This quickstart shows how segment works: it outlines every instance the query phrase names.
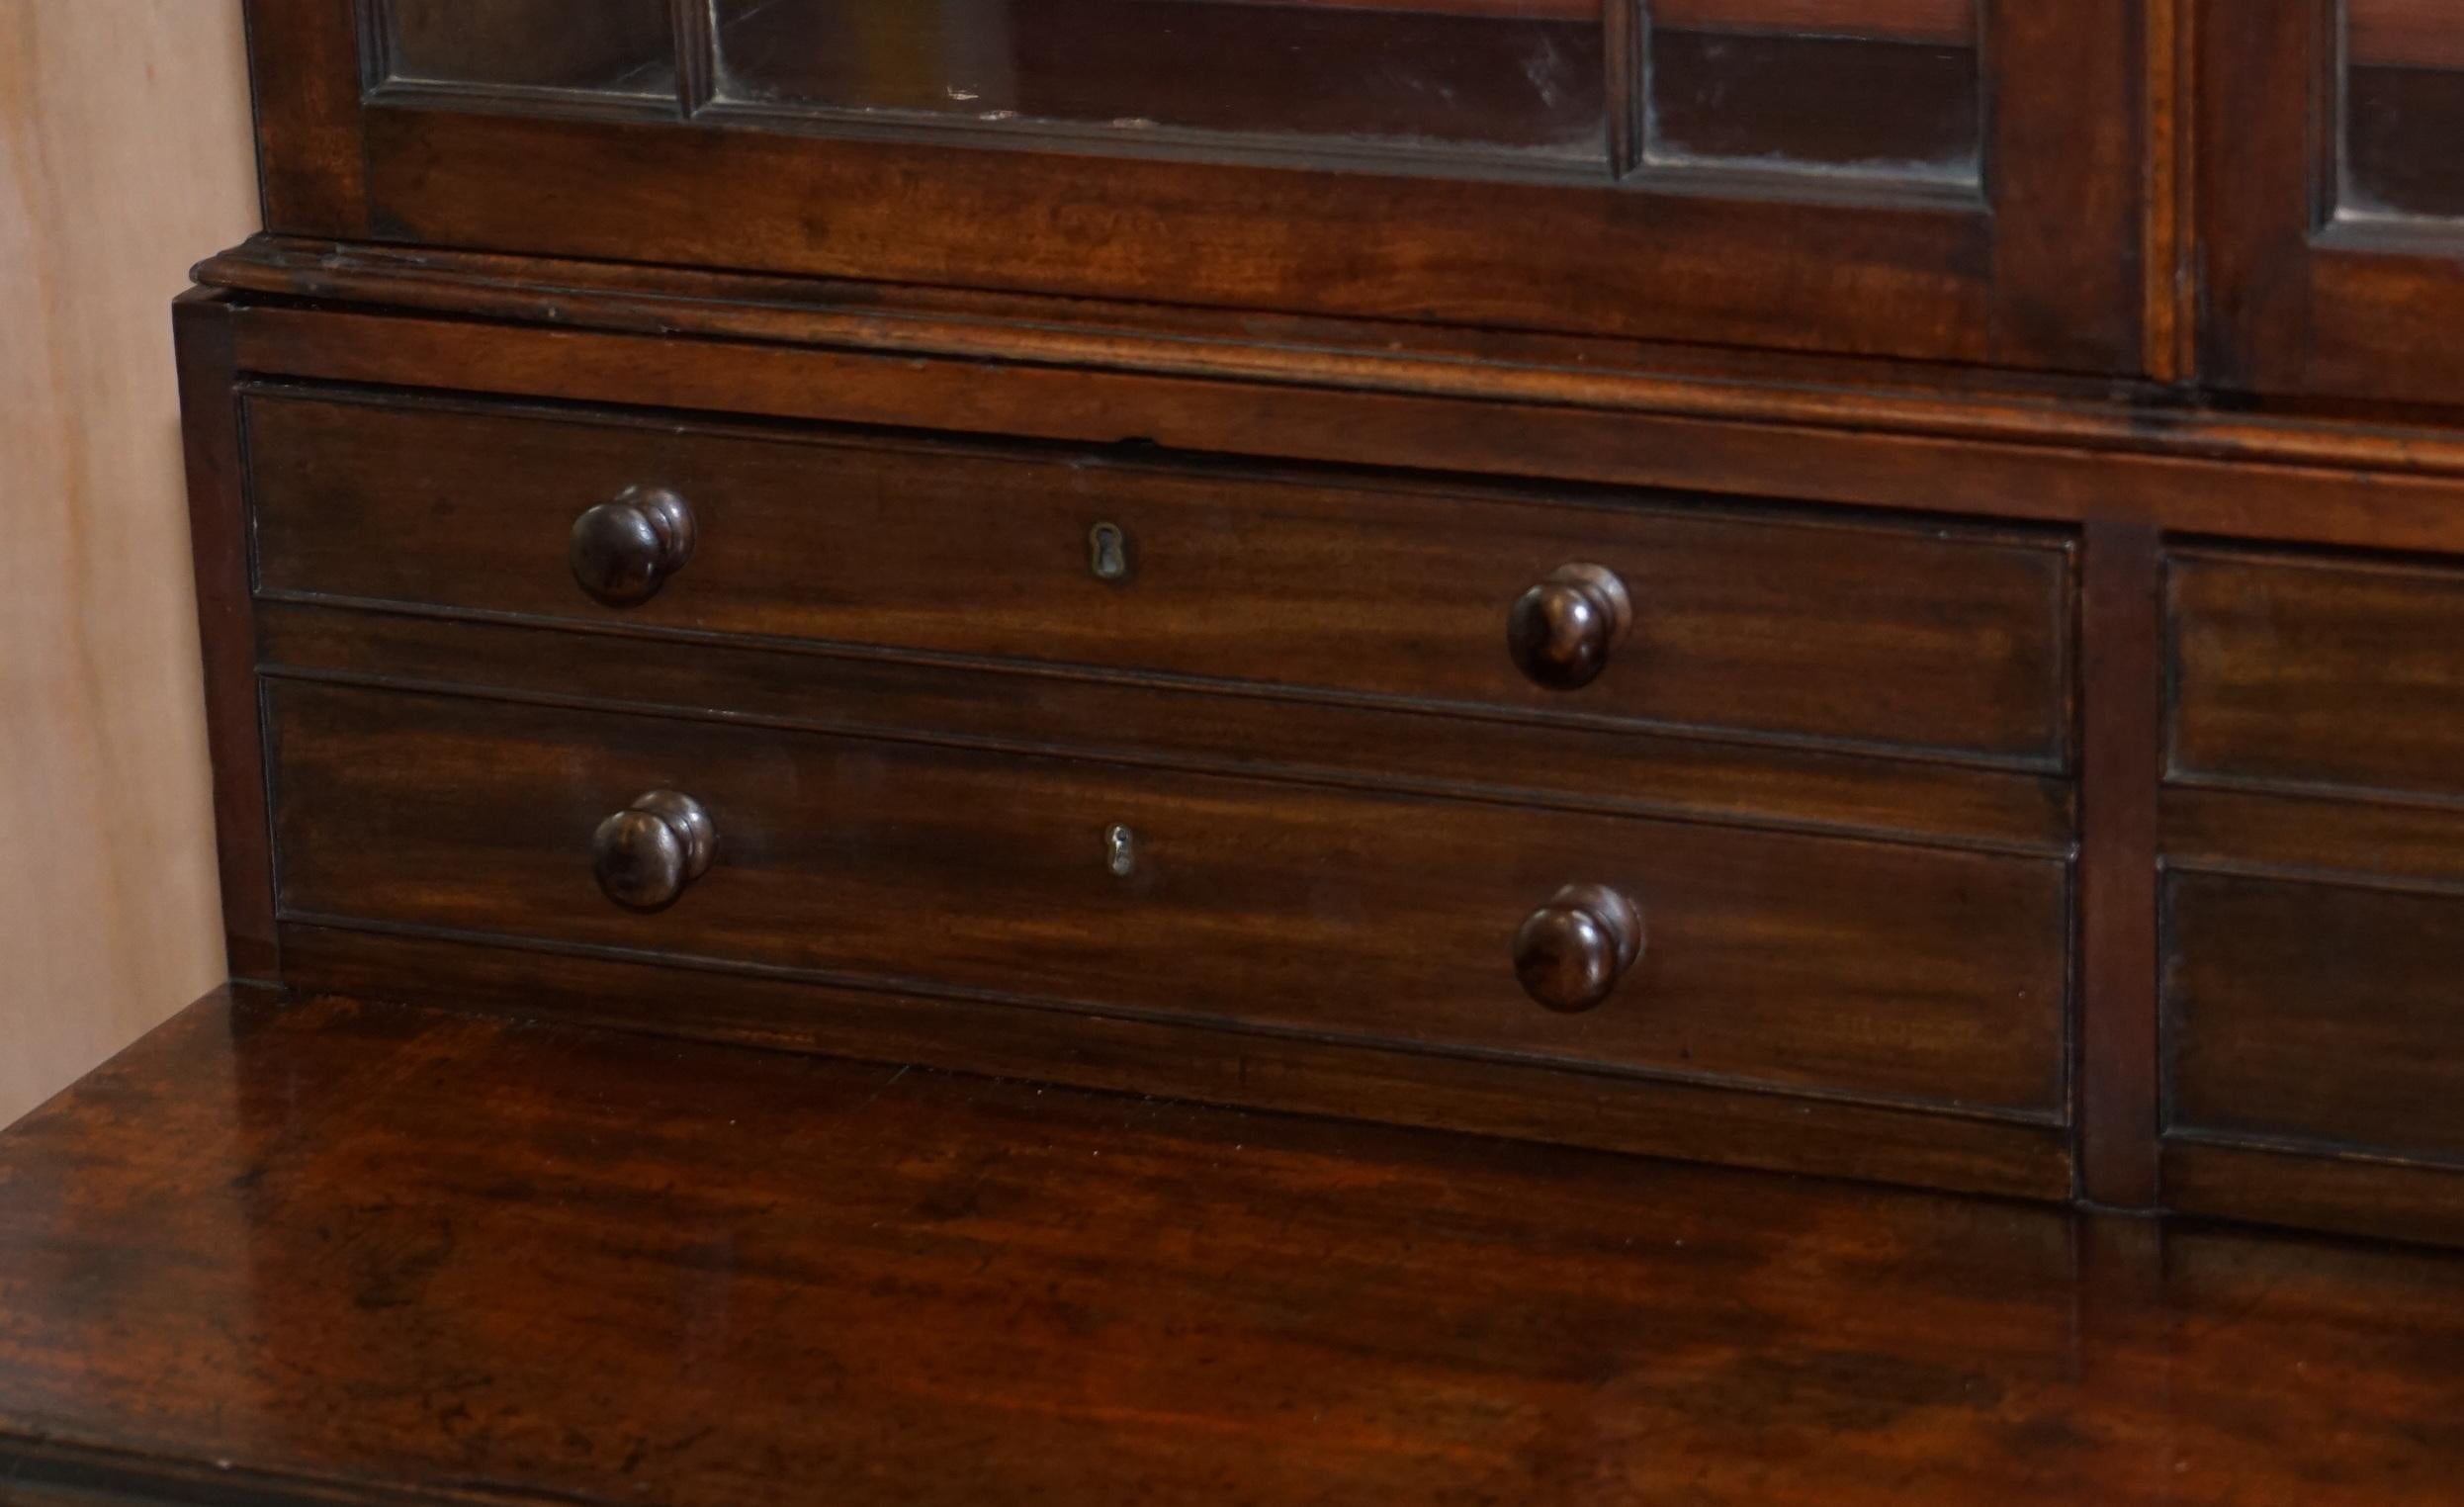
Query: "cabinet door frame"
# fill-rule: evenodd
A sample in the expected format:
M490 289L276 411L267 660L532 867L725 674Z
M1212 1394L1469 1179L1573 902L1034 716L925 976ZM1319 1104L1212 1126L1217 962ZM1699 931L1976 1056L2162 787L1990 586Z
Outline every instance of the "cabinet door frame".
M1268 164L1091 154L1060 139L995 147L927 130L788 132L724 109L657 121L627 111L544 113L534 98L433 97L378 86L363 71L358 28L368 0L247 0L269 230L278 234L1060 296L2124 376L2143 372L2147 0L1982 0L1983 186L1975 193L1692 169L1631 171L1622 178L1455 178L1355 160ZM1608 0L1612 47L1637 48L1639 0Z
M2196 28L2201 373L2213 387L2274 397L2445 403L2464 401L2464 226L2340 216L2341 0L2202 0Z

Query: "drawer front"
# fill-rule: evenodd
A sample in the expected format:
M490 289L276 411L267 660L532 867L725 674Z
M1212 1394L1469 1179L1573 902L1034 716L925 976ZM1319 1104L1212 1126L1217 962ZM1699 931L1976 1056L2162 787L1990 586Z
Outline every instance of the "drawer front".
M2349 787L2408 794L2464 795L2464 573L2330 560L2218 553L2176 557L2167 572L2175 693L2171 722L2171 764L2178 774Z
M1570 504L1110 462L695 429L669 424L259 395L247 406L261 586L269 591L1091 667L1537 716L1705 729L1930 751L2038 769L2068 767L2071 554L2062 538L1692 508ZM691 511L692 552L648 600L617 608L586 596L567 559L578 515L635 488L671 488ZM1509 618L1530 593L1569 566L1602 566L1621 583L1628 610L1622 634L1594 585L1561 578L1527 605L1531 624L1584 625L1538 609L1590 606L1606 665L1580 689L1543 687L1509 653ZM1564 654L1596 642L1578 633L1554 642Z
M2058 861L1152 770L859 738L277 680L270 697L282 906L295 919L433 929L800 972L829 980L1001 997L1388 1043L2059 1115L2063 1108L2068 866ZM1645 947L1607 1002L1584 1014L1552 1014L1525 997L1515 967L1519 929L1568 885L1609 886L1639 908ZM669 910L644 916L611 904L593 879L593 832L642 793L662 788L691 796L716 827L715 861Z
M2464 1161L2464 897L2255 877L2186 873L2167 880L2165 1008L2170 1128L2311 1143L2322 1148L2390 1152L2451 1162Z

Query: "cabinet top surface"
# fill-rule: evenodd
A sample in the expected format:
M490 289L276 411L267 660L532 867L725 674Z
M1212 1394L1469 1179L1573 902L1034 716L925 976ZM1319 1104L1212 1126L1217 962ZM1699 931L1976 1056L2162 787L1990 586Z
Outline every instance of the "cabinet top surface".
M2464 1456L2450 1408L2464 1366L2453 1258L2239 1233L2079 1221L2062 1213L911 1072L331 1003L284 1009L213 997L0 1139L0 1467L151 1491L214 1478L277 1498L307 1482L393 1481L370 1497L696 1503L781 1501L2099 1503L2444 1501Z

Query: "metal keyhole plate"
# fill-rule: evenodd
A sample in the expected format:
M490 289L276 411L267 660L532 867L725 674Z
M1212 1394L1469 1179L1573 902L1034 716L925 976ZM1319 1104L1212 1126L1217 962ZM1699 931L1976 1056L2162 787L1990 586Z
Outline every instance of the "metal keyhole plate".
M1096 578L1109 582L1125 580L1131 572L1127 536L1120 527L1110 522L1100 522L1091 529L1088 538L1090 572Z

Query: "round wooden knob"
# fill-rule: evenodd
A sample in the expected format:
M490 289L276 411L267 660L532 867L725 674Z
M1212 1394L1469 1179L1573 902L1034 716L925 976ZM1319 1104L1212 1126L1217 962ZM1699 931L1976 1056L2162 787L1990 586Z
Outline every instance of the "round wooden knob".
M1528 994L1545 1009L1564 1014L1582 1013L1603 1004L1643 952L1644 934L1641 915L1634 905L1620 893L1599 885L1571 885L1559 891L1547 905L1529 916L1517 933L1514 954L1517 976Z
M616 499L593 506L580 514L572 531L569 559L575 580L592 598L608 606L629 607L651 600L670 576L687 565L694 550L695 530L691 508L681 494L662 488L633 488Z
M1508 643L1513 661L1529 679L1549 690L1573 690L1589 684L1605 670L1612 648L1629 631L1632 616L1631 599L1622 579L1605 567L1571 563L1554 571L1516 600L1509 614Z
M613 902L635 911L654 912L671 905L709 868L715 851L716 830L704 809L688 796L665 790L650 792L599 825L593 839L594 874L601 889Z

